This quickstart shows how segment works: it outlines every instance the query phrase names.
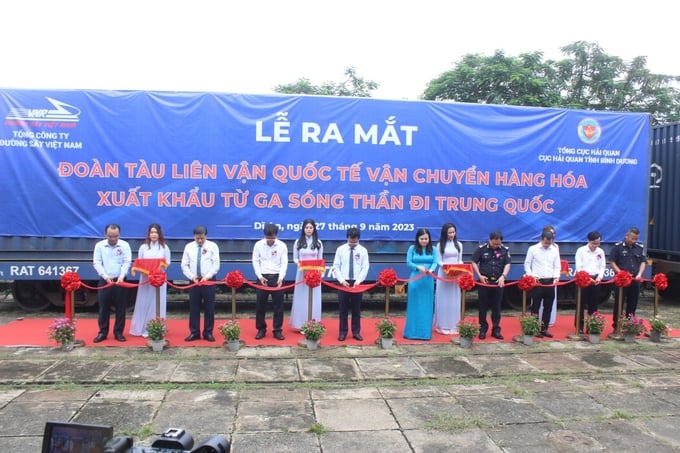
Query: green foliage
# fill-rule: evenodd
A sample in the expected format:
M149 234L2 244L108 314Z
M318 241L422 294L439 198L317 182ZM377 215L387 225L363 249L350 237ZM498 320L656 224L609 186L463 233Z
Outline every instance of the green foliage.
M652 318L649 322L651 331L658 333L662 335L667 335L669 331L669 327L664 319L657 315L656 317Z
M322 322L313 319L305 322L301 327L301 331L305 338L311 340L318 340L326 334L327 330Z
M326 432L326 428L325 427L322 423L316 422L312 424L308 430L308 432L310 432L316 434L322 434Z
M389 317L385 317L376 322L376 329L379 333L382 338L393 338L394 334L397 329L397 325Z
M228 341L234 341L240 339L241 328L239 322L234 320L231 320L222 324L218 328L219 333Z
M442 413L438 414L435 414L426 422L425 427L430 430L453 433L459 432L475 428L480 429L487 427L482 418L478 416L457 416L446 413Z
M308 78L301 78L297 81L291 84L279 85L274 88L274 92L285 94L299 94L316 95L339 96L366 97L371 97L371 92L375 90L379 87L378 83L358 76L354 67L347 67L344 73L346 77L344 81L338 82L327 81L319 86L312 84Z
M480 326L476 321L468 319L464 319L459 321L458 326L458 333L461 338L467 338L471 339L472 338L479 333Z
M521 326L522 333L525 335L535 335L539 333L540 329L540 325L541 323L538 317L533 315L527 315L519 317L519 321Z
M637 336L645 332L646 328L644 324L644 320L640 318L637 318L631 315L625 317L620 320L621 324L621 330L624 335L633 335Z
M594 312L592 315L588 315L585 320L584 323L586 330L589 334L601 334L605 328L606 322L605 317L598 312Z
M167 333L167 329L166 320L162 318L153 318L147 322L146 328L148 335L149 339L153 341L158 341L163 340Z
M627 63L618 57L606 54L597 44L578 41L561 48L562 53L568 57L559 61L543 60L543 53L539 51L521 54L517 57L507 56L499 49L490 57L477 54L466 54L453 68L430 81L423 95L426 100L450 100L461 102L604 110L617 111L646 112L651 115L653 123L658 124L680 120L680 76L653 74L646 68L646 57L639 56Z
M73 343L75 338L75 330L76 332L75 320L71 320L67 318L58 318L53 321L48 330L48 338L62 345L66 343Z

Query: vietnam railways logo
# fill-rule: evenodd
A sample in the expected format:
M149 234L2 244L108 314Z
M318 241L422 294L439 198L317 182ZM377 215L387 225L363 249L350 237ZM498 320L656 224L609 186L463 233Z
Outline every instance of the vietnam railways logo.
M5 119L6 121L35 122L48 122L71 123L75 123L79 122L79 117L81 110L74 106L52 98L46 97L45 99L51 104L53 108L33 108L15 107L10 109Z
M579 122L577 129L578 135L581 141L587 144L592 144L597 142L601 138L602 130L601 126L595 119L589 118L585 118Z

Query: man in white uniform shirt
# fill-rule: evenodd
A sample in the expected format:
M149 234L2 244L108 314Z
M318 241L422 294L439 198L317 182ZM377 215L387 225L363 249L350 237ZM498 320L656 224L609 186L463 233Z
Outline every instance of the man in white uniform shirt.
M288 250L286 244L282 241L277 239L278 231L278 225L267 223L264 227L264 237L255 244L252 255L252 264L259 283L263 286L275 288L280 288L284 281L288 263ZM284 316L283 307L283 301L284 295L282 291L273 291L261 289L256 289L256 326L257 332L255 339L261 339L266 335L267 325L265 320L267 300L271 292L273 307L273 336L278 340L284 340L285 338L282 333L282 328Z
M121 342L127 341L123 334L125 323L125 312L127 296L127 290L122 286L118 285L124 281L126 275L130 268L132 257L130 246L126 241L120 239L120 226L116 224L108 224L105 229L106 239L98 242L95 246L93 257L93 265L99 277L98 287L105 287L98 292L99 313L98 318L99 331L93 342L98 343L106 339L109 330L111 307L115 308L115 320L113 331L115 339Z
M540 242L529 247L525 260L524 266L525 274L534 277L538 284L531 292L531 311L532 315L538 316L539 308L542 302L544 308L542 316L542 325L538 337L554 337L548 330L554 298L554 292L553 285L558 282L561 268L559 251L553 244L554 234L548 230L543 230Z
M333 272L339 283L346 288L353 288L358 286L366 279L369 268L368 251L359 244L360 232L358 228L352 227L347 230L347 243L337 248L333 264ZM348 331L348 312L351 308L352 317L351 326L353 338L359 341L363 341L360 331L362 292L352 292L339 290L338 294L339 312L339 341L345 341Z
M219 270L220 264L219 249L216 243L206 239L208 229L204 226L196 226L193 231L194 240L186 245L182 256L181 267L183 273L190 281L196 285L189 289L190 316L189 321L190 334L184 341L194 341L201 338L200 322L201 308L204 312L203 339L212 342L216 341L213 334L214 325L216 285L211 284L203 285L206 281L214 280Z
M575 271L586 271L591 277L590 286L581 289L581 297L582 305L575 321L575 326L579 329L579 333L583 333L584 327L584 309L587 309L589 316L598 311L598 307L600 296L600 289L599 285L604 275L606 268L606 257L604 251L599 246L601 242L601 234L597 231L590 231L587 236L588 243L577 250L575 256Z

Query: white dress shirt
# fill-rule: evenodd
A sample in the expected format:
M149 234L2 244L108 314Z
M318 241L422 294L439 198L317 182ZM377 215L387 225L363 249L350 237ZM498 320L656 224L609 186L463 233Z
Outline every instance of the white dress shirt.
M349 265L350 245L346 243L337 248L334 259L333 266L333 272L336 279L342 284L349 279ZM355 285L359 285L366 279L369 268L369 260L367 250L358 243L352 252L352 256L354 260L354 264L353 268Z
M254 271L258 279L262 278L263 274L275 274L279 275L279 280L284 280L287 271L288 261L288 250L286 245L283 241L276 239L273 244L269 246L266 239L261 239L255 244L252 255L252 263Z
M216 243L206 239L202 245L201 260L201 277L208 280L216 277L220 267L219 249ZM182 272L189 280L193 280L197 275L197 267L198 245L195 240L185 246L182 258L181 265Z
M595 275L597 280L601 280L603 278L606 267L606 257L604 252L600 247L596 247L595 250L591 250L587 244L577 249L575 256L575 267L577 272L583 270L592 276Z
M109 278L115 279L126 276L131 266L132 258L131 248L126 241L119 239L115 245L111 246L106 239L96 243L93 255L93 265L98 275L105 280Z
M553 244L546 247L540 242L529 247L524 264L525 273L539 279L559 279L561 267L559 251Z

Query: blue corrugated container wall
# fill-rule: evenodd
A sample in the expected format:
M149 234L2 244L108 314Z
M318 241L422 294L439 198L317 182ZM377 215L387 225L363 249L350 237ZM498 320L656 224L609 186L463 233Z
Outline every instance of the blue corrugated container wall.
M680 122L666 125L653 127L652 134L649 201L648 252L650 258L657 258L674 261L680 261Z

